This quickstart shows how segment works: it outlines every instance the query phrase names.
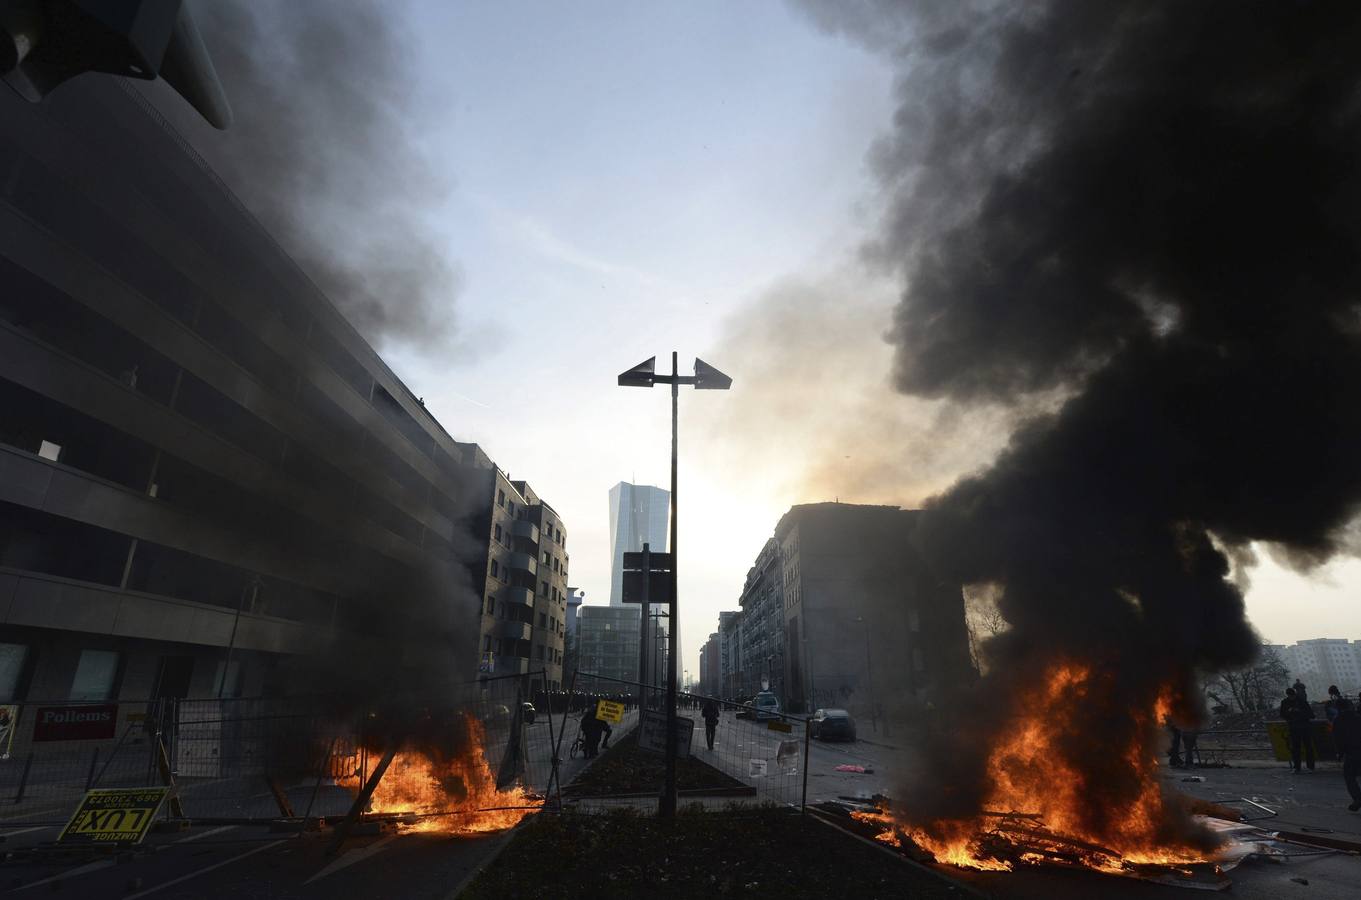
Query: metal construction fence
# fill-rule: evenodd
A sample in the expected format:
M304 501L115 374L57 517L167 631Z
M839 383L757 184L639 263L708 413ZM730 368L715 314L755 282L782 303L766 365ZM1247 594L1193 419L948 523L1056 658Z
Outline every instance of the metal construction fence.
M65 821L88 789L162 785L172 787L164 814L206 822L272 821L281 818L343 816L350 810L364 781L387 750L430 750L436 754L470 753L481 758L475 762L502 791L516 786L540 795L549 788L553 742L547 732L561 729L562 714L531 715L521 707L528 697L528 675L502 677L385 697L357 708L355 702L328 695L260 698L182 699L114 703L32 702L9 708L12 734L0 748L0 806L0 821L5 827Z
M682 757L677 767L678 804L730 809L777 806L800 812L806 807L809 743L807 717L761 710L693 693L678 692L677 713ZM637 707L638 725L622 741L616 741L600 766L577 777L563 789L565 803L578 808L601 809L624 805L653 809L660 796L665 738L665 689L659 686L583 672L577 674L574 688L579 696L623 697L629 709ZM566 740L570 742L579 731L584 710L567 720ZM717 719L705 719L705 706L711 702L718 712Z

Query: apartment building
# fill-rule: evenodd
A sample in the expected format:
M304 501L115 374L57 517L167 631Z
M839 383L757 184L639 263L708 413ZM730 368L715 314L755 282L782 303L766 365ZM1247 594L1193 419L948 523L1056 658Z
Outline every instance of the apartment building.
M523 482L510 482L477 445L454 439L184 142L137 93L114 79L81 79L36 106L0 90L0 380L0 702L85 701L255 694L290 689L279 677L282 658L323 648L340 631L359 633L417 600L430 608L452 673L472 678L489 635L495 672L542 670L558 682L567 558L562 519ZM512 633L491 594L524 608ZM416 574L434 575L423 597L406 596L392 586L419 583ZM507 567L518 581L498 580Z

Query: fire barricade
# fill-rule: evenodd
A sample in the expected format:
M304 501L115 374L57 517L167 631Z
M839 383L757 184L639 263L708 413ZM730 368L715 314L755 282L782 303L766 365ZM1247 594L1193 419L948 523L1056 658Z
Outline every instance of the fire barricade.
M360 787L389 753L402 762L405 779L414 783L451 784L439 765L458 773L452 794L466 793L468 802L536 805L551 779L548 730L560 728L562 715L533 714L526 706L530 675L494 678L374 700L362 710L336 696L188 699L111 703L32 702L6 707L9 718L0 747L0 813L5 826L63 823L90 788L168 785L173 787L164 814L204 822L235 823L297 817L340 817L351 812ZM404 798L379 793L371 803L401 804ZM431 758L436 769L426 773L423 763Z

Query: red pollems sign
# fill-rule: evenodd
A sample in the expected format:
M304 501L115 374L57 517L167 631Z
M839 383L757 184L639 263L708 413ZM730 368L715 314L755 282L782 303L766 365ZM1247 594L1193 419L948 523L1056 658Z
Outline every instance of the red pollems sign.
M37 708L35 717L33 742L72 740L97 740L115 737L118 704L104 704Z

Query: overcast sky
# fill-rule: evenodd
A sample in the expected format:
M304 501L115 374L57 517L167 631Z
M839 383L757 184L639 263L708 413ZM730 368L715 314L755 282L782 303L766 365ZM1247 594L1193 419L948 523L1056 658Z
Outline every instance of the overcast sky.
M455 303L451 287L452 339L434 349L385 342L382 353L454 436L479 443L515 479L527 479L568 523L572 579L591 602L606 603L609 585L607 491L620 479L665 486L669 477L667 392L617 388L614 376L655 353L661 367L677 349L686 370L698 355L734 377L732 392L687 392L681 398L681 591L684 667L697 671L698 651L722 609L735 608L745 573L789 504L827 500L914 504L988 458L1004 441L1012 419L980 412L966 415L892 394L887 384L889 350L882 339L896 291L889 274L861 264L858 249L875 227L880 204L865 156L893 115L893 73L886 60L818 30L800 12L774 0L661 4L451 3L427 0L402 11L415 25L417 81L411 106L422 149L450 189L429 215L428 229L462 272ZM1361 568L1350 561L1309 582L1268 563L1255 572L1249 612L1264 636L1279 642L1326 635L1361 638L1361 608L1353 602Z

